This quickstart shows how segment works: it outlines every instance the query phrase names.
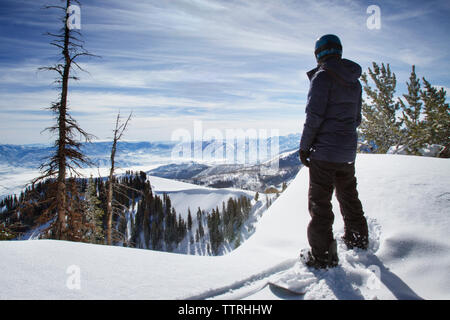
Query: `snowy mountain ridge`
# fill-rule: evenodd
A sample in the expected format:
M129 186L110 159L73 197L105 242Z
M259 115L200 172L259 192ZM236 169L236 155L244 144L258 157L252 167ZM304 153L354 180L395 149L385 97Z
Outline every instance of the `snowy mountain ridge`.
M283 183L287 184L296 176L302 165L299 159L297 149L284 152L260 164L247 165L241 164L227 164L209 165L192 162L164 165L153 169L147 172L155 176L179 180L195 184L219 188L224 188L231 187L248 190L263 192L270 187L274 187L281 191Z
M125 167L150 164L155 163L165 163L172 158L172 150L181 143L177 141L156 141L152 142L144 141L119 141L116 161L118 165ZM0 165L12 165L17 167L36 168L41 164L43 158L52 153L52 146L44 144L14 145L8 144L0 144ZM97 165L101 167L109 165L109 160L112 141L98 141L100 142L84 143L81 150ZM281 152L299 147L300 134L291 134L284 136L278 136L279 150ZM195 148L201 146L200 154L207 149L210 154L221 148L222 144L210 141L204 141L200 143L194 142L186 145L191 150L193 155L197 154ZM270 145L271 138L267 138L265 143ZM193 159L200 162L203 159Z

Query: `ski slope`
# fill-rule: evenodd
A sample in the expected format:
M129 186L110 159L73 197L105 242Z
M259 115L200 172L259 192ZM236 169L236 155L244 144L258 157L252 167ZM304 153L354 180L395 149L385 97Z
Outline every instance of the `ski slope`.
M255 233L237 249L223 257L193 256L136 249L47 240L19 241L0 241L0 299L255 299L450 299L450 241L448 235L450 224L450 161L445 159L392 155L358 155L356 167L360 197L369 223L371 244L367 252L347 250L338 239L343 232L343 224L335 198L332 203L336 214L334 230L338 241L339 267L326 271L308 270L297 261L299 250L307 246L306 229L309 219L307 207L308 171L303 168L287 189L262 216L257 224ZM267 284L270 280L306 293L300 296L287 296L272 290ZM74 276L79 280L79 289L69 285Z

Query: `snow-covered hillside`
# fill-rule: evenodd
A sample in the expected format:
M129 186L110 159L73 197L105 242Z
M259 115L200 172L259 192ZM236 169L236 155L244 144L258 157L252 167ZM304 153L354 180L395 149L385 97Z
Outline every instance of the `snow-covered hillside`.
M281 299L287 298L320 299L450 299L450 242L448 235L450 224L450 160L396 155L358 155L357 164L358 189L369 223L371 244L368 252L347 250L338 239L343 232L343 225L335 198L333 205L336 213L335 232L339 245L340 266L329 271L310 271L297 261L299 250L307 246L306 229L309 219L307 207L308 171L303 168L290 185L264 214L257 224L255 233L238 248L229 254L219 257L186 255L135 249L46 240L0 242L0 287L0 299L172 299L176 298ZM302 296L285 296L267 286L268 281L275 281L307 293ZM79 289L70 285L70 281L79 274Z
M157 194L166 194L170 197L172 206L177 210L175 211L185 219L187 218L188 208L194 214L198 207L208 212L214 209L218 206L221 208L222 202L226 202L230 197L237 198L240 196L246 196L251 199L255 196L255 192L229 188L219 189L200 186L173 180L153 176L149 176L153 191Z
M250 165L240 164L228 164L206 165L194 162L179 163L177 164L173 163L155 168L148 172L151 175L172 179L176 179L200 185L216 187L216 188L233 187L248 190L263 192L270 187L275 187L281 190L283 183L287 184L296 176L302 165L299 159L297 147L296 149L281 153L275 157L263 163Z
M198 217L196 213L199 207L203 212L210 213L214 209L222 210L222 205L227 203L230 198L235 199L242 197L246 197L251 200L252 206L249 215L237 232L241 241L245 240L254 233L256 224L268 206L267 201L272 201L277 196L274 194L259 197L258 201L253 200L256 192L231 188L223 188L219 189L215 188L200 186L175 180L168 179L152 176L147 177L151 183L153 191L158 195L167 194L170 198L172 206L178 214L187 222L189 209L191 211L192 223L192 228L190 235L194 236L199 226ZM191 243L189 235L184 238L172 252L179 253L188 253L194 255L207 255L213 253L208 253L207 244L210 240L210 235L207 227L207 219L203 215L202 222L206 229L203 231L205 235L201 242ZM233 242L224 241L220 246L217 254L225 254L234 249L236 244Z

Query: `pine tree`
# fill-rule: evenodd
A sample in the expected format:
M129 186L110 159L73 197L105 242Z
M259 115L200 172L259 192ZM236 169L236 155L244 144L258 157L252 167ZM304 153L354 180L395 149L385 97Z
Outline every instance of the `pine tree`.
M187 229L186 224L183 218L182 218L180 214L178 218L178 222L177 227L178 225L177 232L177 241L176 239L177 245L181 242L183 241L187 234Z
M86 239L91 243L103 243L104 235L102 225L102 220L104 213L100 206L101 203L97 196L97 192L96 185L91 175L88 182L87 187L85 194L85 200L86 204L85 213L85 217L87 225L88 230L86 235Z
M90 226L87 224L86 217L84 214L84 201L83 201L75 178L71 178L66 181L67 186L67 190L70 195L67 199L67 223L69 227L66 232L67 238L72 241L79 241L88 242L88 238L86 237L90 230Z
M404 143L406 147L406 151L410 154L416 155L420 155L419 150L423 145L425 140L425 124L423 120L421 120L422 108L422 104L420 94L421 89L420 82L415 73L415 67L413 64L409 82L407 82L408 94L404 94L403 96L406 101L406 104L399 98L400 105L402 110L402 117L401 119L404 125L404 129L402 131Z
M244 196L242 196L243 208L242 208L245 221L246 220L248 219L251 211L252 206L251 203L250 198L248 198Z
M437 144L442 145L449 149L450 146L450 112L449 105L446 101L446 91L442 88L438 89L434 87L424 78L422 78L425 89L421 91L421 98L424 104L425 126L425 141L429 144Z
M386 153L391 146L399 146L402 142L401 128L402 122L397 120L396 113L400 108L400 103L394 101L394 97L396 85L396 78L395 74L391 72L389 64L385 66L383 62L381 67L373 61L373 70L369 67L368 72L371 79L375 84L375 88L370 87L366 72L360 77L364 85L364 90L369 100L362 103L362 113L363 117L361 125L361 131L367 141L374 141L377 153Z
M192 217L191 212L189 207L188 209L188 214L187 223L187 227L189 231L190 232L192 228Z
M210 215L208 215L207 220L209 234L211 246L212 253L216 256L219 252L219 248L223 243L224 239L221 218L218 209L213 209Z
M422 91L420 81L416 74L414 65L407 85L408 93L403 95L403 99L399 98L397 103L393 102L396 82L395 75L390 71L389 64L385 67L383 63L381 68L373 62L373 72L369 67L369 75L377 87L373 90L368 83L367 75L363 74L361 78L364 84L364 89L369 99L369 103L364 102L362 106L363 116L361 130L367 142L375 143L377 153L386 153L390 147L395 146L397 151L401 144L409 154L420 155L422 149L428 145L435 144L444 146L444 150L448 150L450 146L450 121L449 106L446 102L446 91L442 88L438 89L430 84L425 78L421 78L425 87Z
M234 238L234 223L231 210L230 210L225 206L225 202L222 202L222 213L224 228L224 238L228 240L230 243Z
M201 207L198 207L197 216L198 228L199 238L203 238L204 236L204 229L202 219L203 214L200 208Z

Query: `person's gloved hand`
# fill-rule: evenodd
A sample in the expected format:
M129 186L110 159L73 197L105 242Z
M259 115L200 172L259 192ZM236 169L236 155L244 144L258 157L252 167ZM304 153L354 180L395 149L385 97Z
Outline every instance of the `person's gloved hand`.
M309 159L308 159L310 155L310 151L301 150L300 148L299 152L300 160L304 166L309 167L310 163Z

